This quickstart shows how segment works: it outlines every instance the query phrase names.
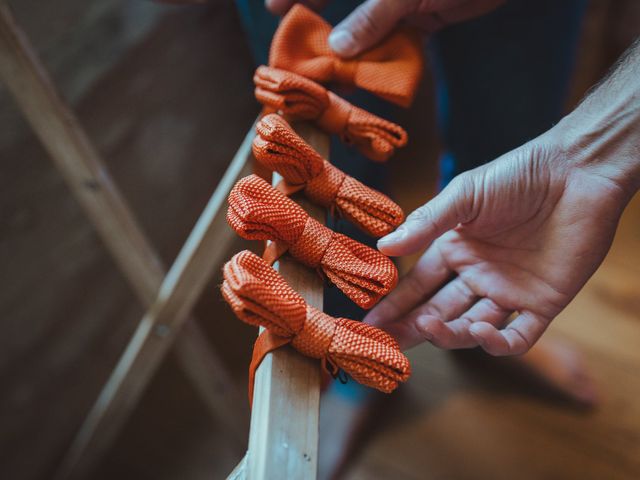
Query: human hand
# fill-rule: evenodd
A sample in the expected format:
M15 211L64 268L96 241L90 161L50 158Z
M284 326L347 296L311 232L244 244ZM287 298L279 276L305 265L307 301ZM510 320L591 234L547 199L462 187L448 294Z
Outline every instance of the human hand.
M602 262L611 244L621 213L640 186L640 38L623 56L614 69L580 106L545 134L490 163L456 177L438 196L411 214L397 230L379 241L378 248L387 255L405 255L428 247L414 268L385 299L366 316L364 321L384 329L397 338L403 349L428 340L442 348L467 348L479 345L491 355L524 354L538 340L549 324L570 302ZM509 321L515 311L518 317Z
M427 33L432 33L447 25L463 21L487 13L507 0L367 0L357 7L350 15L334 28L329 38L330 47L341 57L352 57L374 45L384 38L399 22L404 21L420 28ZM283 15L297 2L293 0L265 0L266 7L275 14ZM301 3L319 11L329 0L307 0Z
M396 232L380 240L378 248L387 255L406 255L429 246L411 272L401 280L397 288L367 315L364 321L387 331L397 339L404 350L427 340L442 348L471 348L479 345L492 355L523 354L536 342L550 323L570 302L602 262L611 244L620 215L635 190L622 180L616 165L606 169L602 164L590 164L583 160L581 150L564 146L565 131L552 130L534 141L484 166L460 175L434 199L412 213ZM512 321L508 321L515 311L518 316Z

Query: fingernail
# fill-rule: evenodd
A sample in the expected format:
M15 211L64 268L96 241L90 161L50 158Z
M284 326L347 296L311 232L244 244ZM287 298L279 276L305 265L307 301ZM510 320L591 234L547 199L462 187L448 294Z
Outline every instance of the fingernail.
M328 40L330 48L341 56L354 56L357 52L357 46L353 36L348 30L334 30L329 36Z
M406 237L407 233L406 229L402 226L393 232L379 239L377 243L378 247L382 246L386 246L400 241Z

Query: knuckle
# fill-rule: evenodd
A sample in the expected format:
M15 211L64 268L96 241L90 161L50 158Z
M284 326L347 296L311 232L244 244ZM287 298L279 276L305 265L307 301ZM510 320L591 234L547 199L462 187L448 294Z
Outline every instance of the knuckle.
M484 305L488 311L488 314L494 316L502 315L503 314L507 314L508 312L507 310L503 308L494 301L492 299L486 298L484 302Z
M521 355L529 351L531 347L531 343L522 332L514 328L508 329L513 333L515 337L515 341L509 342L510 344L509 355Z
M455 288L460 296L464 299L469 300L475 297L476 296L472 289L464 282L462 281L458 281L454 283L453 282L454 289Z
M463 172L457 176L452 180L447 188L447 192L453 200L456 210L456 214L462 223L466 223L472 220L477 214L480 204L478 196L479 191L475 188L476 178L472 172Z
M436 229L437 224L433 210L429 204L425 204L412 212L407 218L407 222L415 223L423 227Z
M473 176L470 172L463 172L455 177L450 184L453 190L458 194L465 196L473 192L474 181Z
M413 326L415 330L418 334L424 341L428 341L433 344L437 346L437 342L439 341L437 337L429 326L423 324L417 321L420 315L413 320Z
M358 39L375 37L378 32L378 22L376 17L368 6L367 4L362 4L354 13L352 27L352 34Z
M420 309L420 313L425 315L429 315L437 318L443 320L445 318L441 309L436 305L427 301Z
M474 320L469 315L465 314L463 314L457 319L466 326L465 327L465 328L469 328L474 322Z

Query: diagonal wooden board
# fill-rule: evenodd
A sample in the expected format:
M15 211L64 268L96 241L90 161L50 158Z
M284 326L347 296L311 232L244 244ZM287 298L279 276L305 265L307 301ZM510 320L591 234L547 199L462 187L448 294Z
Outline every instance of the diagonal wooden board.
M144 305L157 307L156 297L165 276L161 262L142 232L92 144L70 109L59 95L24 34L16 23L8 7L0 1L0 76L77 199L94 225L114 259ZM186 321L189 308L180 307L180 320L169 318L167 305L159 309L164 315L145 317L64 460L58 476L64 477L81 468L87 469L99 459L128 417L152 375L174 341L178 358L184 370L216 418L227 424L240 446L246 430L237 392L221 362L194 321L187 322L179 337L176 333ZM237 177L249 172L250 139L246 140L224 177L222 186L216 190L208 211L217 228L221 225L220 205ZM234 239L228 228L221 228L222 233L200 270L209 269L200 277L206 277L223 259L226 248ZM192 303L198 296L194 293L187 299ZM175 307L175 300L168 305Z
M90 462L88 452L99 452L110 445L126 418L121 412L124 408L130 410L131 402L135 403L143 392L142 380L150 378L168 351L172 340L185 322L215 268L220 267L229 246L236 236L226 223L225 216L227 195L238 178L251 172L251 142L254 136L252 128L246 137L162 283L157 297L144 316L137 330L122 356L64 461L60 470L61 479L69 474L78 475L87 472ZM242 420L234 412L235 407L224 412L229 423L242 426ZM226 400L237 402L235 398L230 397Z

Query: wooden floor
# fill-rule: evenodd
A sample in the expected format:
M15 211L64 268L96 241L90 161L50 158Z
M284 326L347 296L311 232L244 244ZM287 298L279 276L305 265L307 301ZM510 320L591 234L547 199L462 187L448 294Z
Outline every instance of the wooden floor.
M608 259L582 293L554 324L549 334L573 343L584 352L602 394L601 408L584 412L514 377L427 346L410 351L415 373L410 384L388 400L384 414L354 457L345 475L348 479L417 478L478 479L640 478L640 281L640 198L636 198L626 213ZM0 479L48 479L126 343L142 311L46 155L4 98L0 98L3 125L0 137L0 328ZM202 8L170 8L137 46L130 48L78 98L75 107L149 236L170 264L258 110L251 94L252 63L230 0ZM91 479L223 479L243 453L232 447L170 357L152 382L134 416ZM434 127L423 114L433 108L428 86L421 93L415 112L402 120L412 136L412 144L395 161L394 178L407 210L416 206L429 194L429 189L413 181L418 173L432 179L438 150ZM231 317L217 293L215 277L197 308L197 317L243 390L254 331ZM593 52L602 47L601 30L585 38L588 53L577 79L576 98L603 68ZM35 33L48 24L34 22ZM592 15L592 23L600 25L599 15Z

